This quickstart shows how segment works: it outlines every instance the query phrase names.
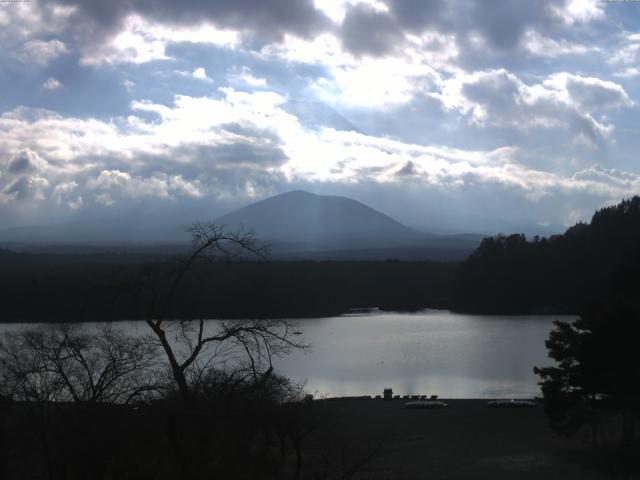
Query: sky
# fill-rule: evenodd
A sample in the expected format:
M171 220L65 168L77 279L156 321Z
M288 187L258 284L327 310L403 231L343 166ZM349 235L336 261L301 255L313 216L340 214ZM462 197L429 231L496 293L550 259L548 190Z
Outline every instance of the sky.
M232 209L272 195L296 189L355 198L417 229L436 231L493 231L529 225L569 225L589 218L595 209L640 193L640 87L640 2L587 0L189 0L47 0L0 1L0 228L107 218L157 218L164 222L214 218Z

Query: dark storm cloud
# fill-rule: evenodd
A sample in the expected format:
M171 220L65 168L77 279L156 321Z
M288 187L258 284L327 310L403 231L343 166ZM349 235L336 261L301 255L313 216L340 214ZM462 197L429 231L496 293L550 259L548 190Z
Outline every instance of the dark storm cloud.
M464 84L462 88L462 94L468 99L490 111L492 114L500 112L507 119L512 117L514 109L518 107L520 94L519 85L516 79L505 72L499 72L494 75L488 75L481 79L473 83Z
M24 201L32 197L34 192L38 187L37 183L31 177L20 177L11 182L3 189L3 193L11 197L16 201Z
M203 178L206 182L209 177L215 177L222 174L227 175L230 170L242 170L242 175L248 176L276 168L282 166L288 159L283 149L284 144L281 138L272 130L259 128L251 125L234 122L219 126L220 132L228 132L237 135L231 142L214 144L188 143L169 148L163 154L136 154L136 163L135 174L148 176L158 171L183 175L188 179ZM108 158L103 160L103 165L126 170L132 164L127 160Z
M415 163L409 160L405 163L403 167L399 169L396 173L396 176L400 177L404 177L411 176L418 174Z
M390 10L402 26L411 30L420 30L428 26L442 21L444 16L447 11L447 5L451 3L442 0L398 0L388 2Z
M23 149L9 158L4 167L0 172L0 206L11 201L23 202L36 198L40 198L44 189L48 188L48 181L41 176L43 167L45 162L38 158L37 154L27 149Z
M475 1L470 15L473 28L477 29L489 42L492 47L503 49L510 49L518 45L523 34L528 27L532 26L546 29L546 27L558 21L550 8L555 3L556 5L567 2L560 2L549 0L532 0L528 1L514 0L488 1Z
M250 142L235 142L216 146L208 150L208 155L203 156L218 165L229 166L240 166L242 165L258 167L263 169L280 166L288 160L281 147L262 144L257 144Z
M263 142L237 141L232 143L212 145L192 144L182 145L168 150L160 155L138 155L135 170L136 175L149 176L158 171L182 175L188 179L200 178L207 182L209 178L227 175L229 171L235 170L242 171L242 175L248 176L276 168L284 164L288 159L280 145L270 145ZM114 168L127 169L127 161L118 161L114 159L109 159L103 163Z
M559 28L564 20L560 14L570 1L536 0L527 1L517 0L463 0L455 2L446 2L442 0L385 0L388 10L384 11L362 4L353 5L347 11L341 30L343 44L346 49L357 55L366 54L377 56L389 54L396 48L401 47L404 33L420 33L429 30L455 35L458 44L465 49L474 50L471 40L474 35L480 35L486 42L491 51L510 51L518 48L527 29L532 29L554 37L567 34L566 29Z
M303 37L310 37L330 24L329 19L315 8L312 0L186 0L182 1L164 0L142 0L134 2L126 0L62 0L67 4L78 7L74 22L85 39L90 40L115 34L128 15L135 14L164 23L184 25L193 25L208 22L223 28L230 28L268 38L279 38L287 32Z
M11 158L8 163L6 170L6 173L12 175L18 175L35 171L37 168L32 153L27 150L23 150Z
M366 54L376 56L388 54L401 43L402 33L397 23L388 13L377 11L368 5L358 4L348 11L342 25L342 42L345 49L357 55Z

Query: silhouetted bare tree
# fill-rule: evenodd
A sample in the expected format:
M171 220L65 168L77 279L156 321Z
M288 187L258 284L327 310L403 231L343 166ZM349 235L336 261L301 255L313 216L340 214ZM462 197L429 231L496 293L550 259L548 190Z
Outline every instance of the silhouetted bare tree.
M75 325L62 324L51 324L8 333L0 344L0 395L19 400L30 401L62 401L85 402L127 403L147 397L161 388L157 374L158 357L156 347L145 338L128 336L109 323L94 333Z
M211 369L228 369L227 380L244 386L249 378L254 384L258 384L272 374L272 358L285 355L294 349L305 349L305 345L296 339L302 334L288 320L241 320L208 322L200 315L185 319L176 320L171 318L172 305L183 287L187 277L194 279L196 284L203 285L197 267L200 262L228 261L248 255L264 259L268 248L257 241L254 232L245 230L231 231L216 223L196 223L190 229L193 244L191 252L173 268L169 269L158 285L158 277L148 271L133 293L147 304L147 317L145 321L155 336L166 356L171 373L183 401L189 401L193 391L205 372ZM196 292L195 296L216 294L205 290ZM199 301L193 297L194 306Z

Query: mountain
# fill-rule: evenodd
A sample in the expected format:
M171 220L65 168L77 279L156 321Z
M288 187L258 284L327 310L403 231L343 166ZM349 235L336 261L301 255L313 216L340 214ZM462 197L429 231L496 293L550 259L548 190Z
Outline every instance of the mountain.
M382 213L355 200L346 197L318 195L303 191L292 191L262 200L216 219L232 229L242 228L255 230L257 237L271 244L271 253L274 258L332 260L370 260L393 259L409 260L424 259L463 259L481 242L481 235L461 235L439 236L418 231L402 224Z
M215 220L231 229L243 228L255 230L259 240L270 244L271 259L304 260L454 260L466 258L481 241L482 235L435 235L415 230L368 206L347 197L318 195L302 191L293 191L268 198L227 214ZM63 224L19 227L0 231L0 246L27 251L68 253L81 247L83 252L118 249L141 251L161 248L170 252L187 247L190 239L187 229L191 218L208 218L201 212L184 211L182 216L183 224L175 222L176 215L140 215L135 212L122 212L107 218L97 219L89 218Z
M420 238L427 235L403 225L388 216L357 201L345 197L317 195L303 191L293 191L271 197L220 217L218 221L232 228L244 227L253 229L259 237L271 241L332 246L339 246L356 242L359 246L376 244L395 245Z
M301 124L310 129L331 128L340 131L352 131L362 133L362 131L334 109L321 102L304 100L295 100L291 99L285 103L282 107L285 111L297 117Z

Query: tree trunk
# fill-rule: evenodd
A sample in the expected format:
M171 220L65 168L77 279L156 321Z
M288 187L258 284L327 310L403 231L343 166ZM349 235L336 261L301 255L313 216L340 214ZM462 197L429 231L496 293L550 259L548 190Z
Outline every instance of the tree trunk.
M593 450L597 449L598 444L597 439L598 431L597 424L598 422L596 406L596 395L593 391L591 395L592 417L591 423L592 443Z
M179 392L182 399L185 404L189 403L191 400L191 393L183 370L179 364L169 343L166 337L166 332L159 327L155 326L152 321L147 321L148 324L154 332L160 341L169 361L174 379L178 387Z
M623 445L629 445L633 442L634 432L634 424L635 420L633 415L629 407L624 407L622 415L622 436L621 440Z
M302 467L302 461L303 461L301 449L301 443L299 438L291 439L295 450L296 458L295 480L299 480L300 478Z

